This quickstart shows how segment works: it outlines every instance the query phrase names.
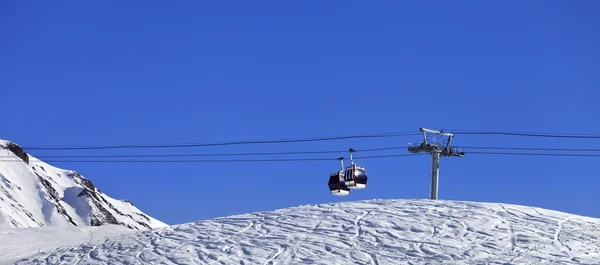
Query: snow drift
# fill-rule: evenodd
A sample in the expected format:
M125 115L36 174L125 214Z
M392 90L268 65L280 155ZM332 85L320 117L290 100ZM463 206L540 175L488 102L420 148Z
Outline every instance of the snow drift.
M220 218L104 238L83 244L66 246L47 252L38 253L28 258L20 260L17 264L377 264L600 264L600 219L523 206L472 202L417 200L374 200L348 203L313 205Z
M137 230L145 230L167 226L167 225L143 213L130 202L113 199L96 188L91 181L74 171L54 167L26 153L16 144L8 141L0 140L0 228L7 227L21 228L26 227L61 226L98 226L108 224L120 225Z

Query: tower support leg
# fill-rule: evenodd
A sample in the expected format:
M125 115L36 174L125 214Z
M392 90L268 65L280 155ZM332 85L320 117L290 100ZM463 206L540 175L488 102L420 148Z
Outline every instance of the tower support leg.
M439 170L439 166L440 156L439 152L433 152L431 153L432 157L432 161L431 180L431 184L430 199L435 200L439 199L438 198L438 186Z

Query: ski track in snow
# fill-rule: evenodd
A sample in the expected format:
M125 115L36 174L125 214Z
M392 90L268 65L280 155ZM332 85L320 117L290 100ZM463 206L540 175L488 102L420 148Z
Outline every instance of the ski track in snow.
M65 246L18 261L16 265L27 264L163 264L174 265L205 264L276 265L299 264L352 264L373 265L396 264L600 264L600 219L572 215L543 209L504 204L419 200L375 200L348 203L312 205L226 217L146 231L114 236L77 246Z
M502 220L507 226L508 231L510 238L510 242L511 248L510 246L509 254L514 257L517 249L517 238L514 231L513 227L508 217L508 216L498 214ZM500 204L500 205L502 209L506 215L509 215L509 211L504 205ZM513 261L512 257L510 261L509 259L509 263Z
M357 244L353 241L357 240L355 239L360 236L361 231L360 220L370 213L369 212L368 210L361 215L356 217L355 221L354 219L355 232L354 236L350 238L354 247L358 249L358 248Z
M566 245L561 242L559 236L562 231L564 223L569 221L572 218L566 218L562 220L561 220L557 223L557 227L558 226L554 235L554 242L557 244L559 244L569 249L569 251L571 251L570 247Z

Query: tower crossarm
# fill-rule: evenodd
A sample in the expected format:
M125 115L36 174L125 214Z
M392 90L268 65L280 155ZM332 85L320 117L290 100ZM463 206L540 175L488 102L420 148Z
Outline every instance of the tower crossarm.
M410 145L407 150L412 153L420 153L422 152L431 154L432 158L431 185L430 199L437 200L438 198L438 185L439 173L440 157L463 157L464 153L458 148L451 146L451 141L454 136L453 134L442 131L428 129L424 128L420 128L420 130L423 134L423 142L418 145ZM436 134L449 137L446 144L428 143L427 138L427 133Z
M444 132L443 131L427 129L425 128L420 128L421 131L424 132L436 134L439 134L445 136L450 136L450 137L454 136L453 134Z

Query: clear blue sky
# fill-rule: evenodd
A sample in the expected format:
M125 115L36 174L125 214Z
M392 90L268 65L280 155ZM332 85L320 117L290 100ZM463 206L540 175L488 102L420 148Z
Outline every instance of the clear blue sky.
M9 1L0 6L0 80L3 120L0 137L25 146L77 146L81 145L189 143L363 134L405 131L418 132L418 127L456 129L577 133L600 133L598 101L600 78L599 2L592 1L468 1L451 4L443 1L420 2L310 1L229 1L160 3L156 1L44 2ZM115 198L132 200L141 210L172 225L227 215L309 204L378 198L428 198L430 159L426 156L415 157L357 161L366 167L370 177L368 188L342 198L329 195L326 185L329 173L338 169L338 161L255 163L52 163L57 166L76 170L91 179L102 191ZM600 217L598 158L495 156L470 155L442 161L440 175L440 199L516 203ZM421 138L407 137L277 145L259 145L181 149L89 151L31 151L32 155L243 152L342 150L406 145ZM518 137L459 135L454 140L457 145L600 148L600 140L543 139Z

